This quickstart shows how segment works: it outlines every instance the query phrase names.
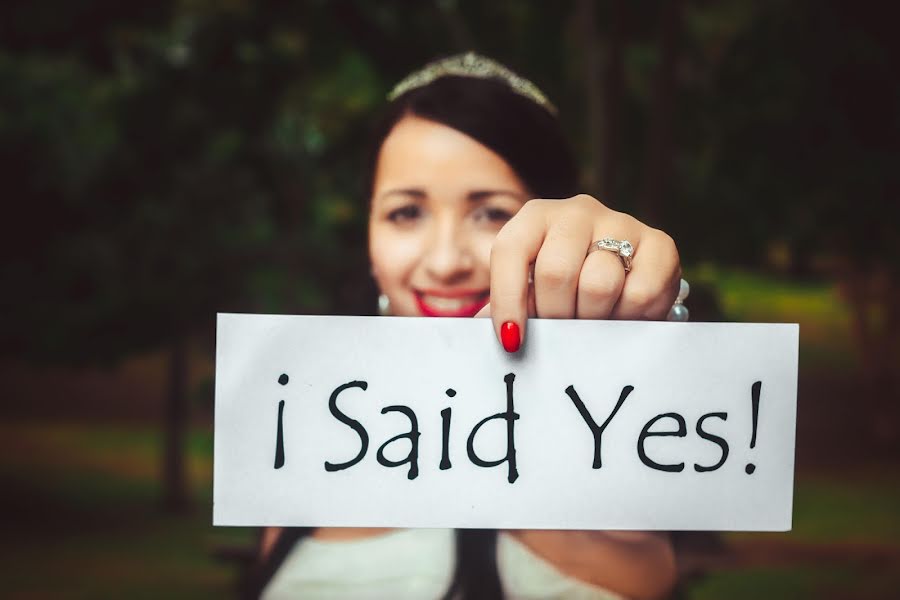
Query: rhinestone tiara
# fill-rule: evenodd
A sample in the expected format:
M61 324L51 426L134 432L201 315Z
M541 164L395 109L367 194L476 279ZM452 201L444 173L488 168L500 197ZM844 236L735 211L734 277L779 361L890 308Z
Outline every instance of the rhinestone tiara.
M532 82L516 74L498 62L472 52L467 52L429 63L419 70L409 75L397 84L386 98L391 101L411 90L423 87L442 77L449 76L461 76L485 79L501 79L516 93L533 101L556 116L558 110Z

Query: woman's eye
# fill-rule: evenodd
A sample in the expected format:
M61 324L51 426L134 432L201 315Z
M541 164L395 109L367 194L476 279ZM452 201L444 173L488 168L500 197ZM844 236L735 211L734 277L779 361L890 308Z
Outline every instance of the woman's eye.
M415 205L407 205L390 211L387 216L388 220L395 223L406 223L414 220L420 217L422 212L419 206Z
M474 216L477 221L485 220L494 223L502 224L510 220L513 215L509 211L499 208L483 207L477 211Z

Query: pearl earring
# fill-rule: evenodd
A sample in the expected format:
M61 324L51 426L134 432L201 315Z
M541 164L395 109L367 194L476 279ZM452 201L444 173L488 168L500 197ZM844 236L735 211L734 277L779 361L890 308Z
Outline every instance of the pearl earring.
M383 293L378 296L378 311L379 315L383 316L387 316L391 314L390 299L386 294Z
M680 288L676 299L667 316L667 321L686 322L689 318L689 309L682 303L688 296L690 291L690 287L688 283L685 279L680 279Z

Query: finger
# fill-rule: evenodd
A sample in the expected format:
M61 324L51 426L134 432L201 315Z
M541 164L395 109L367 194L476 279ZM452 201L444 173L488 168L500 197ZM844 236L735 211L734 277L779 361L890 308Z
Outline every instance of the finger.
M528 308L527 313L529 318L536 316L534 289L533 285L529 285L528 300L527 304ZM475 318L480 318L491 317L491 303L489 302L473 316Z
M527 315L529 318L536 317L537 315L535 304L534 288L531 284L529 288L527 306ZM474 317L476 318L491 317L491 304L489 303L479 311Z
M491 314L496 335L507 352L516 352L525 338L525 325L528 307L530 265L535 261L546 234L547 225L543 200L530 200L519 211L499 232L492 246L490 266L490 290Z
M636 247L631 272L627 275L621 295L611 314L612 319L664 319L677 294L680 274L680 262L675 244L668 235L658 230L647 230L641 237L640 246Z
M660 296L647 311L645 318L649 320L666 320L671 309L674 303L680 288L681 272L680 267L672 279L671 287L668 293Z
M537 317L537 313L535 297L534 284L529 285L527 305L528 317L531 318Z
M576 317L580 319L605 319L609 317L619 298L626 280L626 275L620 258L611 252L600 250L589 253L585 260L578 282Z
M534 280L535 305L538 316L542 318L573 318L575 314L579 277L585 262L586 251L590 244L593 228L591 223L577 215L570 217L562 215L557 218L549 229L536 259Z
M489 301L488 303L474 315L474 318L482 318L491 316L491 305Z

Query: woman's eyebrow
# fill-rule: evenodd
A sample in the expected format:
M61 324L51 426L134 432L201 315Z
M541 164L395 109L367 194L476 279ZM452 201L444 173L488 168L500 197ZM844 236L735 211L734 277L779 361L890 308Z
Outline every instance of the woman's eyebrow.
M523 201L527 200L522 193L513 190L501 189L488 189L486 190L476 190L472 191L467 194L467 200L474 202L479 202L487 199L493 196L500 195L511 197L516 200Z
M379 194L379 197L386 197L394 195L408 196L417 199L424 199L427 195L424 189L418 188L401 188L397 189L390 189Z

